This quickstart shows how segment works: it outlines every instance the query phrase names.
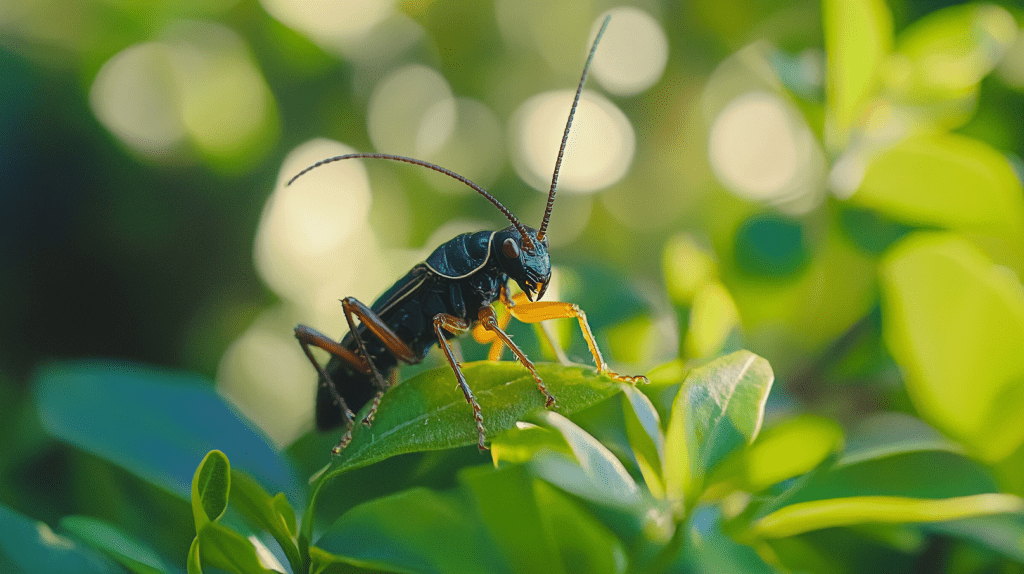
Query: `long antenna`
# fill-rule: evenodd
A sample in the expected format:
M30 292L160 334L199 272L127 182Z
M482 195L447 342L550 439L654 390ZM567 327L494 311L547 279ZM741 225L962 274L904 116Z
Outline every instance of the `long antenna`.
M513 214L494 197L481 187L465 177L452 171L432 163L408 157L388 154L366 153L354 153L329 158L321 160L300 171L287 182L286 186L290 185L297 179L308 172L323 165L346 159L384 159L404 162L428 168L446 175L463 183L475 190L491 202L505 215L520 234L524 243L524 248L532 247L532 243L524 227Z
M604 20L602 25L596 36L585 64L570 112L557 157L545 212L541 225L537 234L537 239L543 241L553 207L560 167L569 135L572 122L587 76L588 71L595 54L598 45L609 23L611 17L610 13Z

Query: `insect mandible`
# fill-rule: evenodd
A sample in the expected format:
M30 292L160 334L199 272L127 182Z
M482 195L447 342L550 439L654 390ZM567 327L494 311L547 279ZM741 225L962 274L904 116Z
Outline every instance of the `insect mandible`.
M350 332L338 342L303 324L294 329L302 349L320 375L316 404L316 426L323 431L345 424L346 432L332 452L338 455L351 439L355 415L367 402L373 403L361 423L370 426L383 394L395 381L399 362L414 364L420 362L435 343L440 346L474 415L479 450L486 450L482 411L460 368L448 339L471 330L476 341L491 344L489 359L497 361L505 345L530 372L550 409L556 402L526 355L504 331L511 316L527 323L576 317L599 372L632 384L647 380L641 376L625 376L612 372L604 360L583 311L575 304L559 302L540 302L550 282L551 270L546 233L554 202L559 170L575 112L597 47L611 17L605 19L590 50L569 115L557 157L543 220L538 230L524 225L490 193L465 177L423 160L387 154L357 153L327 158L306 168L288 180L288 186L305 173L320 166L345 159L384 159L411 163L445 174L471 187L497 207L512 224L501 230L461 234L434 250L423 263L417 265L369 306L349 296L341 301ZM332 356L324 368L311 353L311 347L321 348ZM498 300L510 311L499 317L492 306ZM523 292L509 297L508 283L513 280Z

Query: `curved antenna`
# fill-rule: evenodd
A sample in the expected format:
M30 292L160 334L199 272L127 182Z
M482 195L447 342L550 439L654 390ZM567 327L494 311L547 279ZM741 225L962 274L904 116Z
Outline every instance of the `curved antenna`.
M290 185L297 179L308 172L323 165L346 159L384 159L404 162L428 168L446 175L463 183L475 190L491 202L506 216L522 237L525 248L532 248L532 242L524 227L513 214L494 197L481 187L465 177L452 171L432 163L408 157L388 154L368 153L352 153L333 157L321 160L300 171L287 182L286 186Z
M586 80L588 71L595 54L598 45L609 23L611 17L610 13L605 19L595 38L584 67L570 112L557 157L545 212L541 225L537 234L537 240L543 240L553 207L559 171L574 115Z

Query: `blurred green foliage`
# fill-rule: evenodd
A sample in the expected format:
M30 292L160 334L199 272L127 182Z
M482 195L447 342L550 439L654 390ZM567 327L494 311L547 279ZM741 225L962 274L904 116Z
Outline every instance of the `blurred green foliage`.
M1024 570L1024 417L1024 194L1022 188L1024 57L1019 6L901 0L632 2L630 11L604 1L575 5L523 0L367 3L354 13L284 0L150 3L45 0L0 7L0 441L0 570L19 572L349 571L424 572L890 571L1017 572ZM343 325L340 308L324 316L322 300L354 295L369 301L418 256L468 225L504 225L487 202L409 167L368 163L365 192L352 179L331 189L348 202L308 223L311 238L342 237L329 258L266 263L309 237L267 238L269 212L282 202L280 179L296 173L286 158L314 138L329 138L358 150L416 154L478 179L528 224L541 214L544 196L531 190L530 98L575 86L588 35L605 11L615 8L612 24L650 26L616 43L611 28L588 85L594 116L577 116L578 149L608 139L621 147L596 165L567 163L550 230L559 297L585 308L607 357L621 372L648 372L651 385L622 389L575 367L541 366L565 410L535 412L541 398L513 364L472 363L470 382L509 395L484 406L493 460L480 457L468 412L435 359L409 371L372 429L359 429L350 451L332 462L328 453L338 437L310 433L311 415L279 398L311 396L315 376L290 338L290 326L316 317ZM563 320L550 332L574 359L589 356L575 325ZM555 358L535 329L515 324L510 329L531 356ZM389 100L383 87L411 65L422 80ZM380 438L419 414L435 426L416 432ZM468 343L466 359L483 359L487 350ZM279 278L303 275L286 289Z

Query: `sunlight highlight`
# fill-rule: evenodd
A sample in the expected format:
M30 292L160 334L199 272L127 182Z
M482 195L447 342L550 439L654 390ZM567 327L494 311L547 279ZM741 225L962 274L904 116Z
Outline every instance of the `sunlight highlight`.
M637 94L649 88L661 78L667 63L669 47L665 34L658 22L645 11L631 7L619 7L602 14L595 22L591 32L591 37L595 36L606 15L612 15L611 22L603 37L598 56L593 61L591 71L596 79L608 92L620 96Z
M627 117L610 101L589 91L584 91L578 106L562 163L558 185L561 192L590 193L614 184L626 174L632 162L635 151L635 134ZM523 103L512 117L510 130L512 156L516 171L526 183L540 191L548 190L575 90L559 90L539 94Z
M381 152L427 159L447 143L456 126L456 103L448 83L437 71L422 65L410 65L396 71L377 84L368 104L367 129L376 149Z

